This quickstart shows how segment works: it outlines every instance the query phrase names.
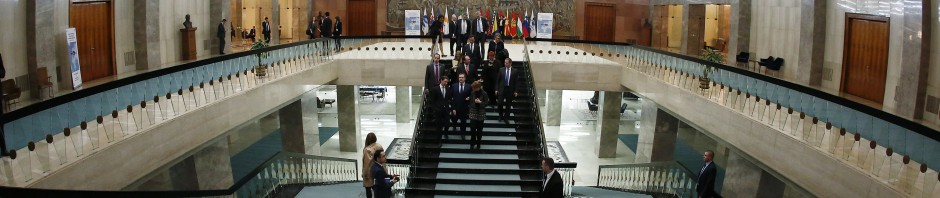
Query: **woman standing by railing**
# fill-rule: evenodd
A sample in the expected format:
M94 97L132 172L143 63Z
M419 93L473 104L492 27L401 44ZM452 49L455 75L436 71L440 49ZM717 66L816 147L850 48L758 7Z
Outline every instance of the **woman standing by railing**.
M377 136L373 133L368 133L365 143L366 146L363 148L362 169L363 169L362 173L363 185L366 191L366 198L372 198L373 193L372 188L374 184L371 173L371 168L373 164L373 154L377 151L381 151L385 149L377 142Z

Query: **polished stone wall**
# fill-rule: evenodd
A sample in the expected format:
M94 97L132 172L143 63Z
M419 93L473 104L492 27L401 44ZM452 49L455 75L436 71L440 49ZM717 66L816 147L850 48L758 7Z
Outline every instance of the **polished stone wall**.
M796 73L808 65L799 64L801 59L800 54L801 8L801 0L780 0L778 1L752 1L751 10L752 17L750 33L750 51L754 60L758 60L770 56L785 58L785 63L780 72L784 78L793 79L806 75L806 73Z

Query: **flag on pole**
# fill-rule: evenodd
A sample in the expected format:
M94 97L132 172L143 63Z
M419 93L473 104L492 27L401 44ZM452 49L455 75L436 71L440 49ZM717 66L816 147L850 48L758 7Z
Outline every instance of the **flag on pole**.
M530 23L529 18L528 11L525 12L525 17L523 18L522 27L523 32L522 37L525 38L529 37L530 32L529 25Z
M449 24L450 20L452 20L448 14L448 10L446 9L445 9L444 17L444 21L442 21L443 25L443 34L448 35L446 34L450 34L449 29Z
M422 23L422 32L423 30L424 34L428 34L429 33L428 30L429 26L428 21L429 23L427 16L427 11L425 8L423 11Z
M531 16L530 14L529 27L529 32L530 30L529 37L531 38L535 38L537 34L537 25L536 27L537 21L537 17L535 11L532 11Z
M516 13L516 25L515 23L516 34L514 34L518 37L523 37L524 33L523 30L522 17L520 13Z
M495 15L494 13L493 18L491 18L492 22L492 25L490 29L489 34L491 34L491 35L497 32L498 30L498 19L496 17L496 13Z

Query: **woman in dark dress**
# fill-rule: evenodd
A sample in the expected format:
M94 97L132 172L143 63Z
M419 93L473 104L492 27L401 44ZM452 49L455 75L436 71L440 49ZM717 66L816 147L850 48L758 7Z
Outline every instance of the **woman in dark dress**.
M444 17L442 16L438 16L436 20L432 23L429 29L430 34L432 37L432 53L433 55L433 50L435 46L440 50L440 54L443 56L444 55L442 47L443 34L442 32Z
M495 56L495 51L490 51L487 56L488 58L483 67L482 77L483 81L483 89L487 94L495 96L495 92L496 84L498 81L499 72L502 67L503 69L503 62L499 61Z
M471 121L471 139L470 148L473 149L475 144L477 150L479 150L481 146L482 131L483 123L485 119L485 113L486 115L485 107L489 100L487 93L484 91L482 91L482 83L479 81L475 81L471 86L472 90L471 95L471 102L470 106L469 117Z

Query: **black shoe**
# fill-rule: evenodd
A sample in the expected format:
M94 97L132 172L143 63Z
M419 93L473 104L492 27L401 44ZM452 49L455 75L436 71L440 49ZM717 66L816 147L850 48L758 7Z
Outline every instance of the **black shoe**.
M507 119L508 120L504 120L502 121L506 124L510 124L509 120Z

